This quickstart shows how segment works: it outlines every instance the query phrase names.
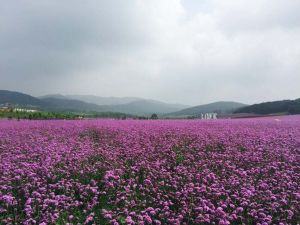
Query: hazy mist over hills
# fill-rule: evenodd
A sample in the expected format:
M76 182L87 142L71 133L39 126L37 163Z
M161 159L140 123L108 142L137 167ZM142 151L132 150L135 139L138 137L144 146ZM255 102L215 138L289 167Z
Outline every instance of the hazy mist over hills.
M137 115L150 115L154 113L161 114L169 113L180 110L187 107L189 107L185 105L175 104L170 104L158 101L153 100L149 100L137 98L123 98L111 97L109 98L93 96L91 99L90 96L68 96L64 96L59 94L51 95L46 95L38 98L22 93L3 90L0 90L0 104L7 105L16 105L24 107L35 108L43 110L52 111L59 111L82 112L117 112L130 114ZM97 100L93 102L100 102L101 99L105 104L98 104L92 103L91 104L92 100ZM90 102L81 101L77 99L88 99ZM79 97L76 99L74 98Z
M235 113L249 113L260 114L264 115L280 113L287 114L300 114L300 98L299 98L295 100L286 100L270 102L267 102L244 107L236 110Z
M52 95L47 95L41 96L38 98L43 99L47 98L66 99L70 99L84 101L84 102L96 104L101 105L115 105L126 104L134 102L141 102L139 103L145 102L149 102L157 104L164 104L163 102L151 99L146 99L135 97L105 97L90 95L67 95L56 94ZM174 108L175 109L179 109L189 107L189 105L179 104L171 104Z
M216 102L208 104L196 106L188 108L175 112L168 114L170 116L199 116L199 114L204 113L216 113L220 114L231 113L238 109L246 106L246 104L234 102L226 101L228 102L223 101L225 102Z
M76 96L80 99L84 98L90 100L103 101L107 104L97 104L76 99L73 94L73 99L69 96L65 96L60 94L48 95L37 98L23 93L4 90L0 90L0 107L18 107L32 109L36 109L41 111L58 112L94 113L106 112L115 113L122 113L134 116L149 116L153 114L158 114L162 118L175 118L198 117L202 114L209 113L217 113L220 117L227 115L240 114L239 117L246 113L249 116L274 114L278 113L285 114L295 114L300 113L300 99L292 100L285 100L251 105L249 106L245 104L231 101L222 101L190 107L185 105L165 103L160 101L135 98L123 98L111 97L109 98L93 96ZM121 104L116 104L118 102Z
M83 101L101 105L111 105L126 104L131 102L136 101L142 100L142 98L132 97L105 97L90 95L68 95L67 97L74 99L82 100Z

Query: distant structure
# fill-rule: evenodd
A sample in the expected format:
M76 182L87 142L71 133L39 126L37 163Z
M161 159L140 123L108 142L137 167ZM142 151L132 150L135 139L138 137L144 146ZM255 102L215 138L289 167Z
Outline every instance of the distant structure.
M202 114L201 112L200 117L202 120L212 120L217 119L217 113L208 113Z
M33 112L37 112L37 110L33 109L18 108L14 108L13 111L16 112L28 112L32 113Z
M11 109L8 107L4 106L0 106L0 112L9 112Z

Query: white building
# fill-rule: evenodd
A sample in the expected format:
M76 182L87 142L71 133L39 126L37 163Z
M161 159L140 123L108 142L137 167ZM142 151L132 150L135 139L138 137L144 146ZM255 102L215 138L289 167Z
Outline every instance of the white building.
M218 119L217 118L217 113L206 113L202 114L201 112L200 118L204 120Z
M32 113L33 112L37 112L37 110L31 109L18 108L14 108L13 111L16 112L28 112Z

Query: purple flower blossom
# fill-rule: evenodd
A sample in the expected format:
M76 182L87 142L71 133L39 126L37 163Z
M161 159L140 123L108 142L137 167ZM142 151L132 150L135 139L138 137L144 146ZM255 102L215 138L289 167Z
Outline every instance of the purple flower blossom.
M98 224L103 220L110 224L138 224L142 225L153 224L246 224L250 221L255 224L297 224L300 220L300 164L299 159L300 141L300 116L295 116L281 117L281 124L269 118L205 121L190 120L142 121L129 120L125 121L105 120L77 121L0 121L0 224L54 224L58 223L73 224Z

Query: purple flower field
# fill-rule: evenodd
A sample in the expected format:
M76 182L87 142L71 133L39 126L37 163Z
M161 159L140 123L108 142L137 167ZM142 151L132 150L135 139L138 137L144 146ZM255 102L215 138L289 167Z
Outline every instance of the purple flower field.
M146 224L273 224L300 224L300 116L251 119L221 120L208 121L192 120L137 121L133 120L44 121L14 121L0 120L0 224Z

